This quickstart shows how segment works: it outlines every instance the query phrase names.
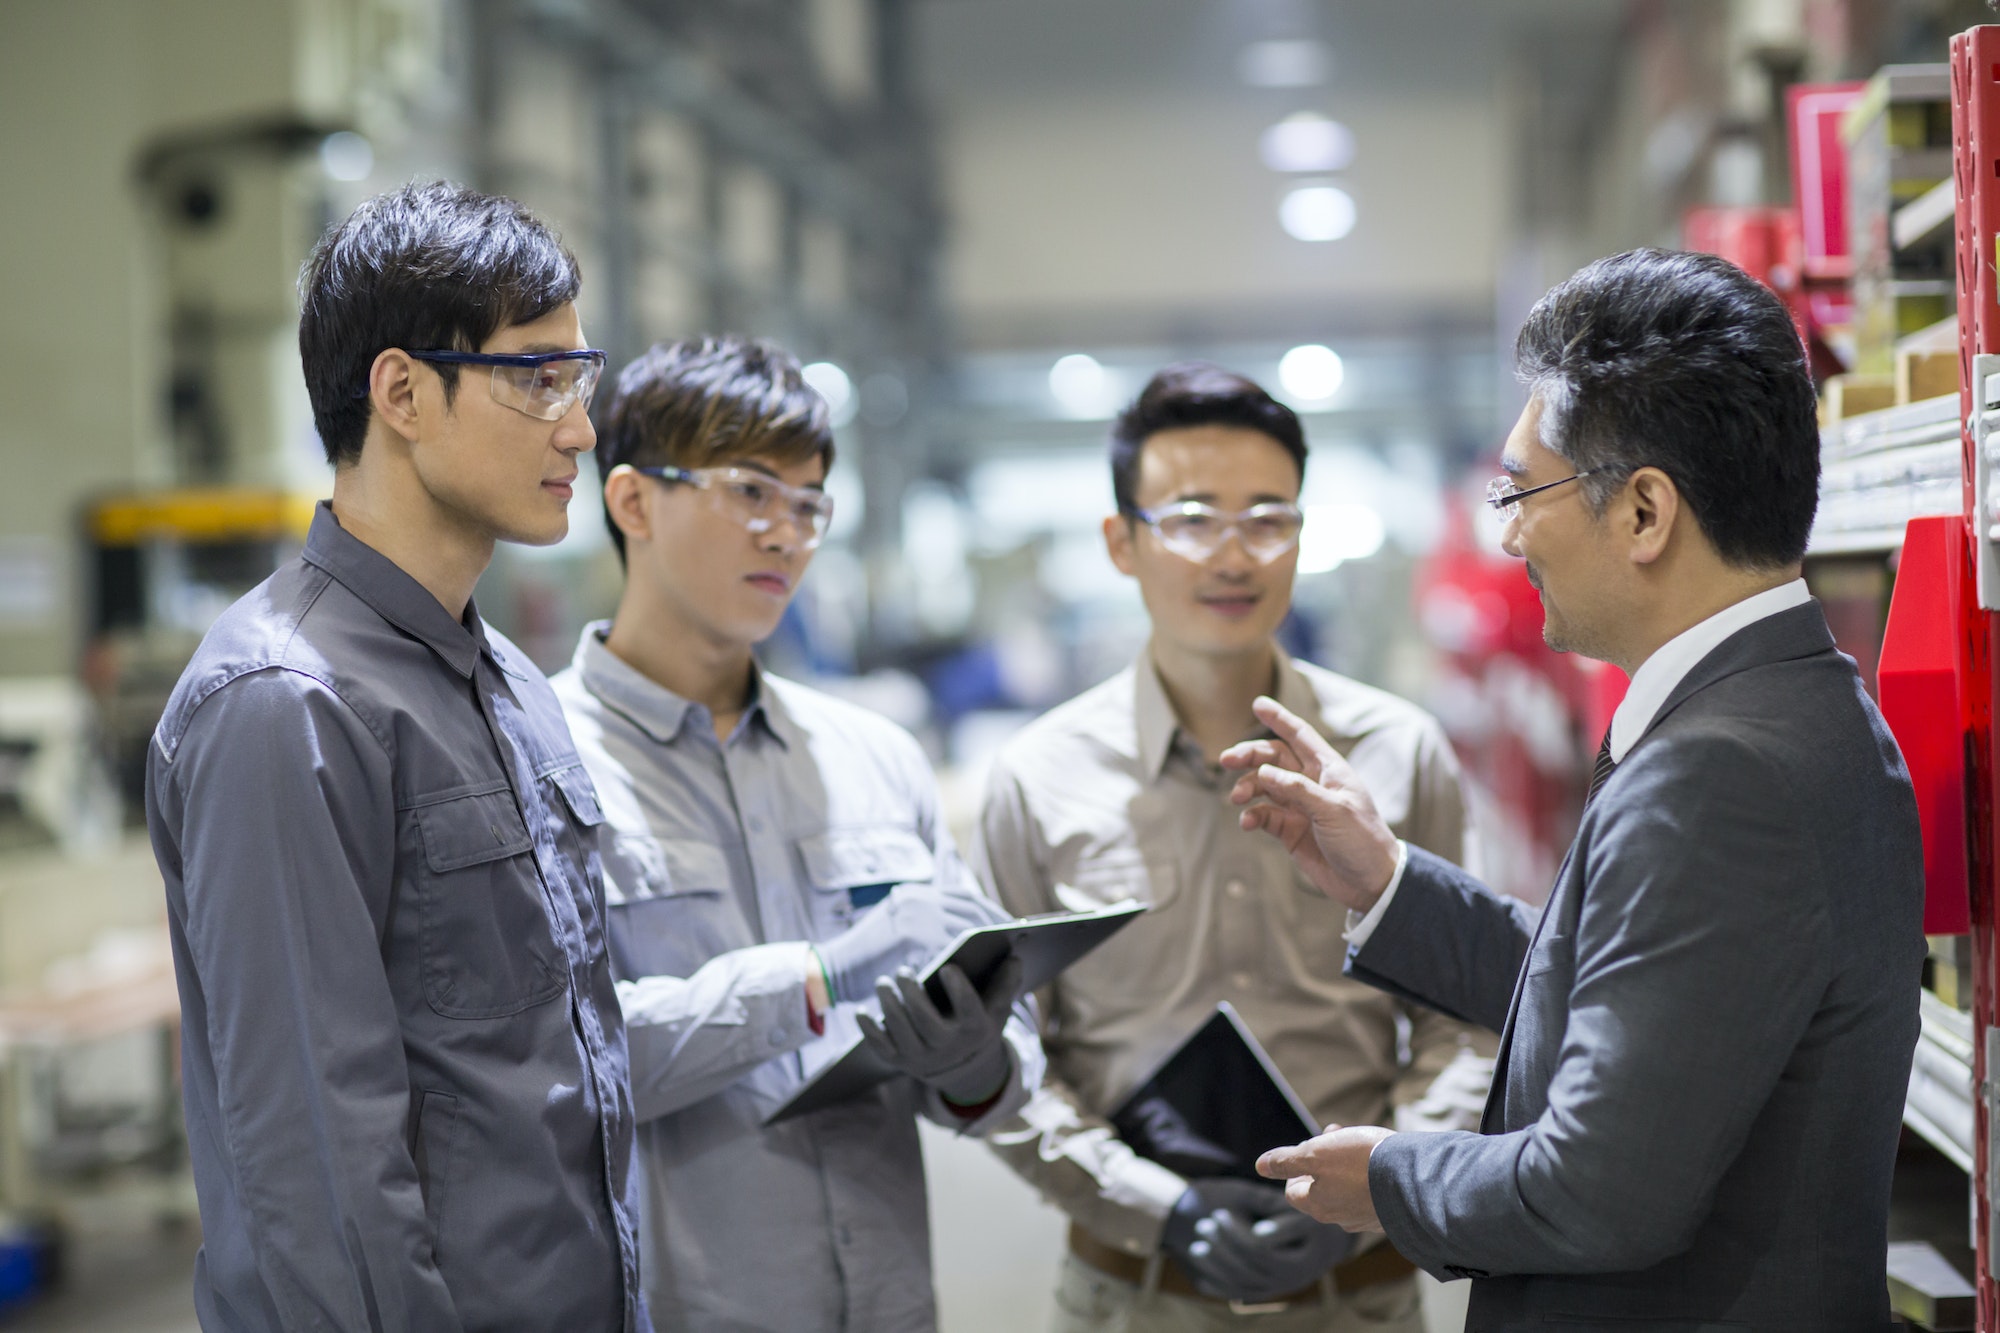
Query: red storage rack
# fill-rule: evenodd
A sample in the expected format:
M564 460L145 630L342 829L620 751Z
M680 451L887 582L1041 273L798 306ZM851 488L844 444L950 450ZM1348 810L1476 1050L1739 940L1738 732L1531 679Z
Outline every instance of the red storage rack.
M1980 605L1977 569L1990 521L1977 481L1983 474L1979 422L1986 409L1979 358L2000 353L2000 305L1996 305L1996 239L2000 237L2000 26L1980 26L1959 35L1951 44L1954 169L1956 188L1956 276L1960 349L1960 412L1964 491L1962 553L1943 614L1958 626L1958 724L1965 760L1967 883L1973 943L1975 1122L1975 1224L1980 1330L2000 1329L2000 1288L1996 1288L1992 1135L1994 1100L1988 1088L1995 1045L1995 906L2000 887L1995 861L1996 771L1993 744L1995 616Z

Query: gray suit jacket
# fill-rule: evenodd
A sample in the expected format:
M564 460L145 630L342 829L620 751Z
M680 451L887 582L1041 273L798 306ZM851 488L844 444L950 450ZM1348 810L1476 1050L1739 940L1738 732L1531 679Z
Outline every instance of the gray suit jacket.
M1415 848L1399 891L1366 944L1348 956L1350 974L1504 1033L1482 1133L1404 1134L1385 1141L1370 1158L1370 1190L1389 1240L1435 1277L1474 1277L1469 1331L1575 1324L1630 1330L1841 1330L1886 1328L1885 1250L1890 1177L1918 1021L1923 883L1917 812L1900 752L1813 602L1748 626L1724 642L1691 671L1588 808L1546 908L1539 914Z

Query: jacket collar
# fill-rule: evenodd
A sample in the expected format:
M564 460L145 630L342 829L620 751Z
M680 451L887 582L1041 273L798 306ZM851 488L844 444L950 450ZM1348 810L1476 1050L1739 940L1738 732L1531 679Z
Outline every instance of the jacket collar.
M1761 619L1732 634L1690 669L1659 709L1641 740L1682 704L1698 692L1746 669L1814 656L1834 650L1836 646L1817 598L1804 604Z
M661 685L610 651L604 642L613 622L604 619L585 626L572 661L585 687L604 704L658 743L669 744L678 739L693 713L706 718L706 710ZM750 698L738 728L760 723L781 745L789 748L797 727L759 665L753 659Z
M346 531L333 513L329 500L317 504L301 558L326 572L389 623L426 644L460 676L471 679L480 652L494 655L475 605L469 599L463 621L453 619L438 600L413 577L387 557Z

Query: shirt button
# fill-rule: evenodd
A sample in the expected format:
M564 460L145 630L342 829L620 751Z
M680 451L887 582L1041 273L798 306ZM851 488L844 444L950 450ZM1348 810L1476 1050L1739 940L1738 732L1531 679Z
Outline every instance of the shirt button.
M1229 882L1226 887L1226 892L1231 899L1242 899L1248 892L1247 887L1241 880Z
M753 831L761 831L764 826L764 822L761 817L753 816L747 820L747 826Z
M1252 985L1254 979L1251 974L1244 972L1236 972L1231 975L1231 984L1239 990L1248 990Z
M782 1047L785 1043L785 1036L781 1033L775 1031L769 1034L768 1041L772 1047Z

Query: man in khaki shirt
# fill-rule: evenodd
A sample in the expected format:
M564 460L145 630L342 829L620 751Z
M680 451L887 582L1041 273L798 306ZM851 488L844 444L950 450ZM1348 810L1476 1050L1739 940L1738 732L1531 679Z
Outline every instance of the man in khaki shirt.
M1229 1000L1320 1123L1394 1123L1407 1128L1475 1128L1491 1068L1492 1036L1343 977L1345 913L1300 879L1282 845L1241 829L1218 754L1260 730L1250 703L1267 691L1316 724L1362 775L1384 816L1403 839L1462 862L1465 818L1457 765L1437 723L1406 701L1285 656L1273 636L1287 612L1296 567L1304 441L1296 416L1246 378L1192 363L1162 370L1114 427L1111 464L1120 513L1104 521L1111 560L1139 583L1153 627L1151 643L1134 665L1024 729L999 755L972 853L972 865L1010 911L1022 915L1141 898L1153 909L1069 970L1041 995L1049 1072L1036 1099L988 1140L1009 1165L1071 1216L1070 1248L1057 1290L1057 1333L1223 1329L1252 1323L1268 1333L1382 1328L1422 1333L1412 1265L1382 1244L1350 1254L1347 1235L1300 1218L1271 1186L1224 1178L1186 1179L1120 1143L1106 1116L1188 1035Z

